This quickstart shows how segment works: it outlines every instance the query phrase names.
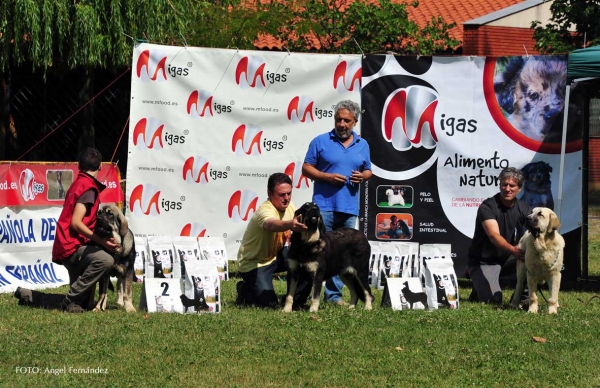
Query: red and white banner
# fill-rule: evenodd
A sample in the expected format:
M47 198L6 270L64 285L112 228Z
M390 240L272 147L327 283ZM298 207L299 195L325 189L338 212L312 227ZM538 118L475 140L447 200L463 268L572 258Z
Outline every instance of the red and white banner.
M0 162L0 190L3 194L0 198L0 207L11 206L60 206L64 203L65 193L76 178L79 171L76 163L42 163L20 162ZM109 163L103 163L97 179L106 185L107 189L100 194L101 203L117 203L122 202L124 198L120 183L120 175L117 165Z
M219 237L225 238L229 259L235 259L247 223L259 204L267 199L267 178L274 172L285 172L292 176L294 188L292 200L297 206L312 199L312 183L300 173L309 142L316 136L334 128L333 107L337 102L347 99L360 103L361 56L355 55L335 55L245 51L186 47L171 47L142 44L133 49L131 113L127 181L127 211L131 229L138 236L157 235Z

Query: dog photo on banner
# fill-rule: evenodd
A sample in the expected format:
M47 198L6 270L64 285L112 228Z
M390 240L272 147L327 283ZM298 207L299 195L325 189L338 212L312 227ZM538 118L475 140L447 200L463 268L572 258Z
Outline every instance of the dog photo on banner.
M451 244L422 244L420 247L420 255L423 262L423 275L425 279L425 284L428 300L429 309L436 309L446 307L456 310L459 306L458 286L453 261L451 258Z
M151 257L147 260L146 273L146 278L181 278L181 271L179 259L175 253L171 236L163 235L159 236L147 236L148 246Z
M213 237L202 237L198 239L201 255L201 260L207 260L212 261L217 264L217 269L219 274L220 280L229 280L228 269L228 258L224 239Z
M180 297L184 309L184 313L219 313L221 310L221 305L219 292L220 290L220 277L214 262L194 260L189 260L185 262L185 292Z

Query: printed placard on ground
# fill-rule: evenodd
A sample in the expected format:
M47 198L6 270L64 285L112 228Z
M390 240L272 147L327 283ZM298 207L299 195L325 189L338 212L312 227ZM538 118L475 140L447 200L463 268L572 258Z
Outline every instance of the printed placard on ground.
M181 296L183 292L182 284L180 279L172 279L146 278L143 285L142 294L140 299L139 310L145 310L151 313L184 313L184 308L181 301Z

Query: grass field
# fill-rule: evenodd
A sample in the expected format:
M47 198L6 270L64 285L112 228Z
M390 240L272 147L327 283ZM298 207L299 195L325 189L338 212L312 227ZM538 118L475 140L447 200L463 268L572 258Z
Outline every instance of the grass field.
M235 285L238 279L234 278L221 285L223 309L219 315L197 315L127 313L116 308L114 294L110 294L109 311L102 313L70 314L18 306L11 294L0 294L0 387L126 387L131 386L168 387L461 387L469 386L500 387L587 387L600 386L598 359L600 324L600 299L591 299L596 292L561 291L559 315L551 316L546 313L547 304L542 300L540 314L534 315L504 305L499 307L465 301L471 290L468 281L461 281L460 310L396 311L380 307L381 291L375 291L376 303L373 311L353 310L338 306L324 305L318 313L297 312L293 314L235 306ZM600 275L600 207L590 210L590 273L592 277ZM278 294L285 293L285 282L275 281ZM141 287L135 284L134 303L138 305ZM513 291L506 290L503 297L508 300ZM65 293L66 286L50 292Z

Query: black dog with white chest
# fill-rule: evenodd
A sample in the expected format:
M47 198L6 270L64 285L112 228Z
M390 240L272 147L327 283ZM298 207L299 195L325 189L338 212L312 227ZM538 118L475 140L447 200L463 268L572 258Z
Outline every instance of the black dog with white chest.
M373 297L368 282L370 252L371 248L365 235L358 230L347 228L342 228L326 233L319 208L315 203L306 203L295 212L295 217L301 216L300 221L307 226L307 230L302 232L296 232L292 234L288 260L288 276L287 293L283 312L292 312L294 295L301 275L308 275L312 280L313 292L309 312L318 312L321 289L323 281L338 274L345 285L349 288L351 295L350 309L355 307L359 298L363 301L367 310L372 308Z

